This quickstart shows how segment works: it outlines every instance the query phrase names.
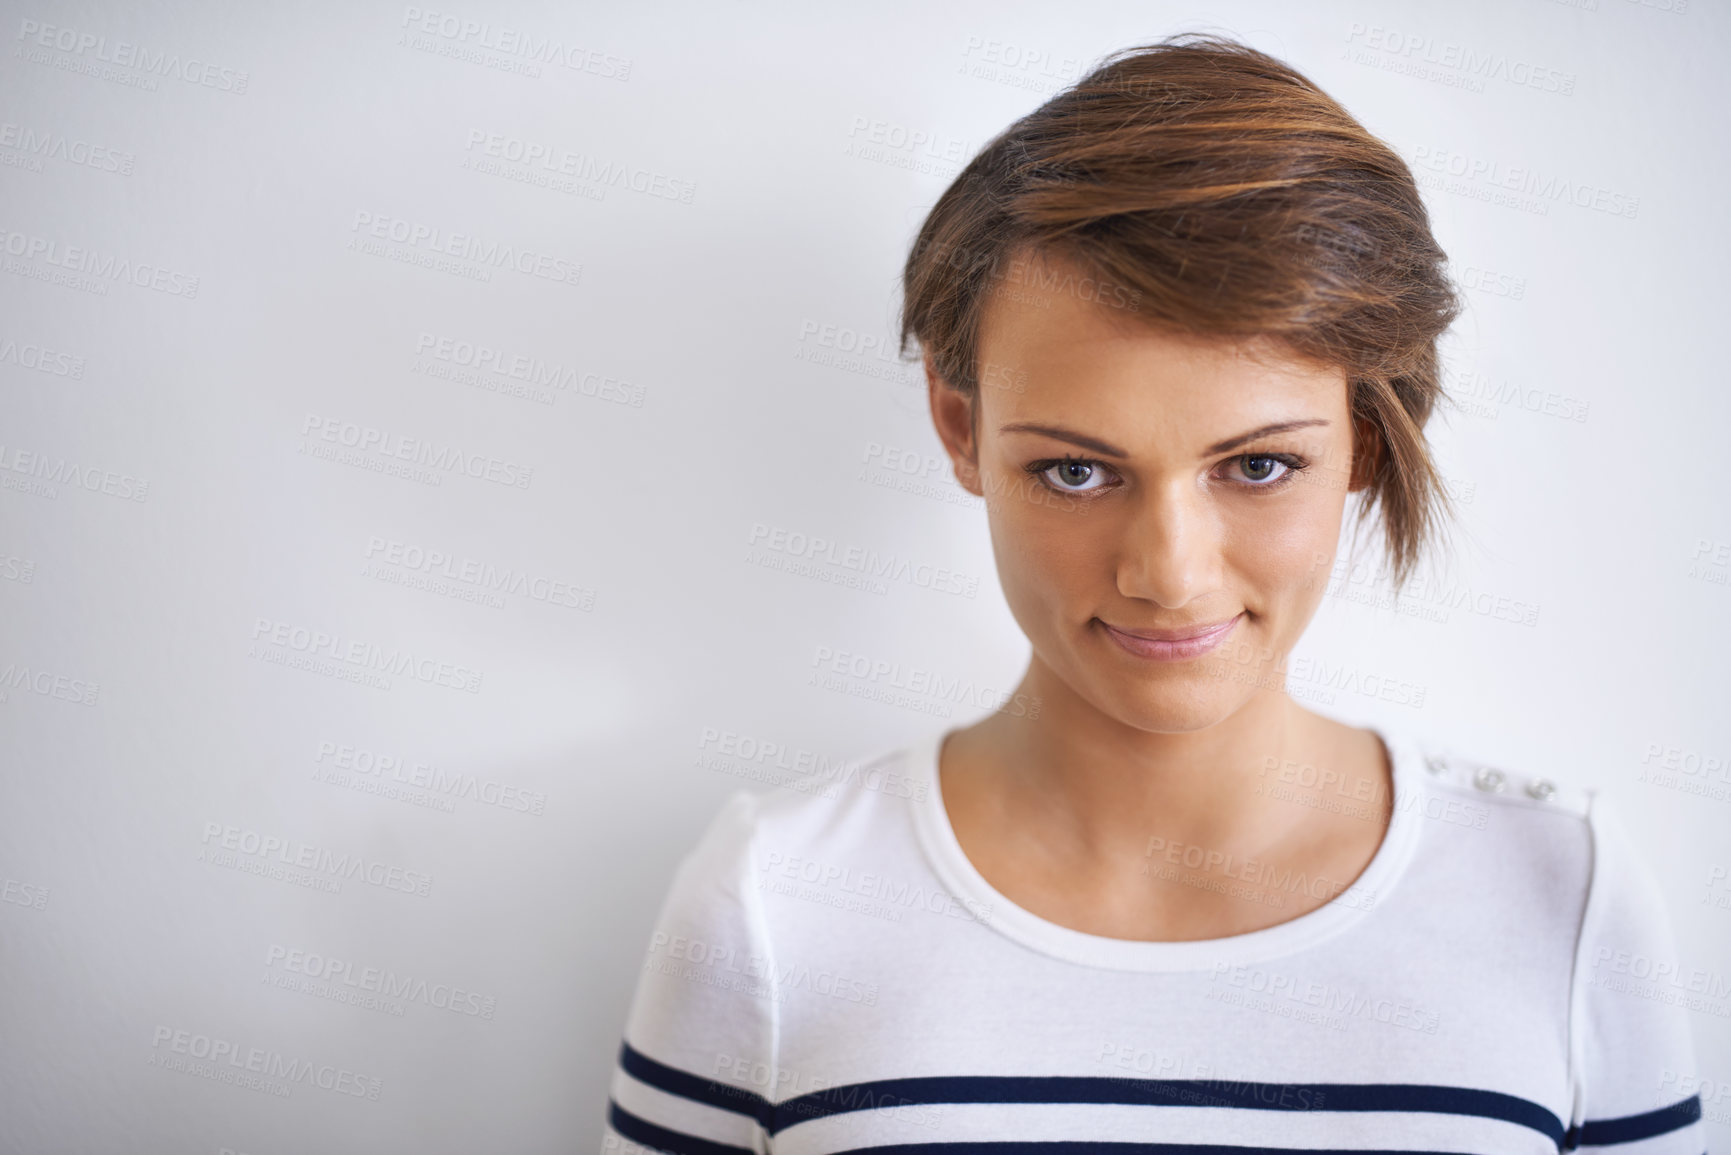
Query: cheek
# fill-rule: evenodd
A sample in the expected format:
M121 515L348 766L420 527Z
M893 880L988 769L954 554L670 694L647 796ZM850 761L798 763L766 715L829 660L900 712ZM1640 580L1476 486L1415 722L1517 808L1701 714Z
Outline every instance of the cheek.
M1264 508L1254 507L1233 522L1228 538L1228 555L1231 567L1268 598L1298 603L1318 601L1326 584L1339 542L1344 495L1302 482L1302 487L1282 498L1270 499Z
M1089 517L1078 509L1076 500L1028 489L996 499L988 506L988 522L1001 584L1008 602L1015 609L1055 604L1098 579L1101 559L1096 544Z

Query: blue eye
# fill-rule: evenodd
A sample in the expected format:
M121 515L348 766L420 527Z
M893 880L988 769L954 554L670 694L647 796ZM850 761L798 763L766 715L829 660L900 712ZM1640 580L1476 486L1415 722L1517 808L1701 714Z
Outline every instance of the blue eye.
M1113 472L1098 460L1074 456L1037 460L1025 466L1024 470L1053 492L1077 494L1095 492L1112 486ZM1282 490L1310 465L1305 459L1286 453L1255 453L1238 455L1227 460L1226 465L1236 467L1239 477L1231 479L1243 489L1253 489L1269 492Z
M1294 471L1294 466L1286 459L1279 455L1261 454L1249 454L1233 459L1240 463L1242 472L1248 481L1260 487L1280 481Z
M1281 491L1296 480L1303 471L1309 468L1309 461L1296 455L1281 453L1253 453L1239 455L1230 459L1227 464L1237 466L1242 479L1237 482L1241 488L1272 492Z
M1098 462L1078 457L1064 457L1066 458L1038 461L1027 467L1028 471L1046 480L1053 488L1062 492L1088 492L1100 487L1088 483L1103 479L1104 473Z

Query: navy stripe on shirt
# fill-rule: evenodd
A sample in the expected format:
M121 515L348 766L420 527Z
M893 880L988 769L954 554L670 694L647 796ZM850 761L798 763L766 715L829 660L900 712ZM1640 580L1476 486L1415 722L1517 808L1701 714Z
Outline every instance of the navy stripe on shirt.
M1563 1150L1572 1150L1581 1145L1609 1145L1631 1142L1662 1135L1689 1125L1703 1117L1699 1096L1695 1094L1668 1106L1643 1113L1611 1119L1585 1121L1579 1129L1573 1130L1566 1136Z
M654 1060L633 1048L626 1041L622 1043L618 1061L621 1068L639 1081L675 1095L721 1109L749 1116L764 1124L770 1118L773 1108L764 1096L712 1079L690 1073Z
M676 1095L754 1118L771 1135L807 1120L856 1111L898 1106L979 1103L1123 1104L1157 1106L1199 1106L1280 1111L1395 1112L1447 1114L1495 1119L1525 1126L1547 1136L1563 1151L1585 1144L1609 1145L1649 1138L1685 1127L1702 1116L1698 1095L1644 1114L1606 1120L1588 1120L1578 1129L1566 1129L1556 1115L1532 1101L1490 1090L1417 1084L1286 1084L1242 1082L1225 1079L1165 1080L1077 1076L941 1076L889 1079L825 1088L773 1105L764 1096L657 1062L622 1041L619 1065L639 1081ZM921 1144L906 1149L967 1152L973 1145ZM1189 1148L1169 1147L1174 1154L1188 1150L1256 1150L1251 1148ZM1010 1152L1020 1145L990 1144L992 1152ZM1125 1150L1168 1150L1162 1146L1133 1145ZM1090 1150L1107 1155L1106 1145L1092 1144ZM1033 1144L1028 1149L1058 1149L1049 1144Z
M1434 1152L1414 1149L1395 1151L1353 1149L1283 1148L1202 1144L1178 1144L1113 1141L1099 1142L1071 1141L962 1141L888 1145L849 1149L834 1155L1459 1155L1463 1153Z
M1128 1104L1154 1106L1194 1106L1283 1111L1378 1112L1427 1112L1499 1119L1534 1129L1560 1145L1565 1133L1562 1121L1537 1103L1498 1092L1465 1088L1404 1084L1281 1084L1242 1082L1223 1079L1167 1080L1072 1076L941 1076L884 1080L823 1089L776 1105L772 1132L808 1119L887 1105L1002 1103Z
M753 1149L717 1142L659 1126L630 1113L609 1098L608 1121L613 1130L623 1137L641 1145L676 1155L754 1155Z

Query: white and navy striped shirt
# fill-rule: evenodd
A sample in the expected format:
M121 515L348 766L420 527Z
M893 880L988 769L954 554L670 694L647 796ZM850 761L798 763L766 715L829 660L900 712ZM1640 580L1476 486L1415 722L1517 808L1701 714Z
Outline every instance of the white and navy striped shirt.
M1594 792L1481 767L1380 727L1394 762L1394 819L1364 874L1321 907L1258 932L1186 943L1120 940L1073 931L1011 904L975 870L958 845L936 784L940 731L871 761L845 784L733 794L679 870L657 920L613 1075L603 1151L801 1155L1193 1155L1272 1151L1549 1153L1577 1149L1633 1155L1702 1155L1705 1143L1687 1009L1694 973L1677 961L1661 894L1649 869ZM1321 882L1154 839L1141 869L1276 905ZM1262 789L1380 820L1380 801L1322 790L1291 765L1264 773Z

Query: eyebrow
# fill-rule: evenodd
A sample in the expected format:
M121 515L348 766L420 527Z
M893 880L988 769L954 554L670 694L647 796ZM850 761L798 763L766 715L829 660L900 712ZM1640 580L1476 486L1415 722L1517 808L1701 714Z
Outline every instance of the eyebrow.
M1029 422L1013 422L999 427L999 433L1020 432L1031 432L1066 441L1108 457L1127 458L1130 453L1101 440L1060 427ZM1313 418L1274 423L1214 444L1204 451L1205 456L1227 451L1260 438L1305 427L1329 425L1328 420Z

